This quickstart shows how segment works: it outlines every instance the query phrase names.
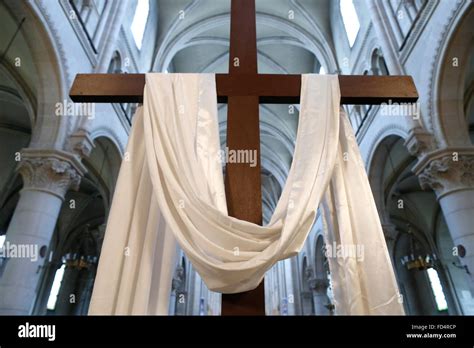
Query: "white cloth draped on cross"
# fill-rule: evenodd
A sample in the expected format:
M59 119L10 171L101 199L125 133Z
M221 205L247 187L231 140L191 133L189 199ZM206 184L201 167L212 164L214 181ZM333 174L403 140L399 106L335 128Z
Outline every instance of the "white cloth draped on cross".
M175 266L176 240L210 289L224 293L235 293L254 289L263 279L264 275L276 262L296 255L302 248L316 218L319 206L326 227L325 236L327 245L363 246L363 257L329 257L336 312L340 314L403 314L403 309L374 201L355 138L346 116L341 110L338 76L322 75L302 75L301 109L294 158L283 192L269 224L261 226L229 217L227 213L220 147L215 76L211 74L148 74L146 82L144 104L137 112L127 150L129 158L123 161L109 218L90 309L91 314L167 314L172 274Z

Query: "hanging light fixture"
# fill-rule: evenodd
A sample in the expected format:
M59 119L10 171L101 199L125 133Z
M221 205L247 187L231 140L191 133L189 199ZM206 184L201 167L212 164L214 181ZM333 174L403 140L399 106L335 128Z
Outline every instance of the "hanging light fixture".
M79 243L76 245L72 251L64 255L62 259L68 268L69 267L79 269L77 270L87 269L94 265L98 263L98 256L92 252L93 249L87 244L93 243L93 238L90 232L88 224L86 225L83 233L83 237L81 238Z
M80 270L89 268L93 265L97 264L98 258L97 256L86 255L82 255L79 253L67 253L63 258L63 262L65 263L67 267L75 268Z
M425 270L434 267L434 263L437 261L437 257L435 253L430 254L425 252L416 239L411 231L410 225L408 228L408 235L410 246L410 251L408 255L402 256L400 260L402 265L406 267L409 270L415 269L420 270Z

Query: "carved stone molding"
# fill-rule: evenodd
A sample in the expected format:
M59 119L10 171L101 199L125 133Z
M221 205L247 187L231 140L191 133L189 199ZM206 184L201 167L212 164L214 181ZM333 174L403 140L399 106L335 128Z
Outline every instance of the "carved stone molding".
M426 156L416 165L413 171L419 176L420 185L424 189L433 189L439 198L451 192L470 189L474 189L474 150L470 149L444 149L446 150L436 151Z
M21 152L21 161L18 167L18 171L22 176L24 183L23 190L38 191L42 191L50 193L58 197L63 200L67 191L71 189L78 190L81 179L87 171L76 156L65 152L54 150L26 149Z
M329 285L329 280L326 278L317 278L312 267L307 267L304 272L304 278L306 281L310 289L316 292L323 292L325 293Z
M424 129L420 127L415 128L410 130L407 138L405 142L405 145L412 156L419 157L433 150L435 144L434 140L433 135Z
M69 61L67 57L69 56L66 52L67 50L64 46L63 41L61 37L61 31L57 24L58 22L48 6L46 1L37 0L29 2L30 6L36 7L43 16L46 22L54 40L50 40L57 50L58 56L59 57L66 81L65 85L70 86L72 81L71 72Z
M444 65L442 61L443 48L446 44L446 42L449 38L450 29L455 28L455 21L460 20L458 16L461 11L467 4L461 0L456 0L455 3L450 12L445 14L444 23L437 26L441 28L439 32L439 36L433 38L433 45L430 45L436 49L434 49L432 59L427 69L428 73L427 85L424 90L427 91L427 105L428 109L426 115L434 115L431 117L426 117L427 124L427 128L435 134L439 133L434 129L442 126L436 122L438 117L437 112L437 107L438 99L435 95L437 82L441 69Z
M89 157L92 151L95 147L94 142L91 138L88 132L83 130L79 130L71 135L69 139L69 145L68 143L69 150L77 154L82 157Z
M329 281L328 279L318 278L314 278L309 281L309 287L317 293L323 293L325 294L329 285Z
M185 290L184 277L185 279L184 269L182 266L178 266L175 271L175 273L172 280L172 290L179 292Z

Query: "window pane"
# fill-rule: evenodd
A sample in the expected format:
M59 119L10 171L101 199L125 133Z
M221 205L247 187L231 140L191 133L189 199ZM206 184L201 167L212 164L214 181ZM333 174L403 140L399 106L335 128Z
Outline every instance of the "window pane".
M340 0L340 9L346 33L349 41L350 47L353 46L360 28L360 23L352 0Z
M149 12L149 0L138 0L136 10L132 24L131 29L135 42L138 48L141 49L146 26L148 18Z
M53 311L55 310L56 306L57 298L60 290L61 284L64 276L65 266L66 268L65 263L61 268L57 270L55 276L50 294L47 305L47 309Z
M430 268L427 270L431 285L432 290L435 297L435 301L436 301L438 311L442 311L447 310L448 307L447 304L437 271L432 268Z

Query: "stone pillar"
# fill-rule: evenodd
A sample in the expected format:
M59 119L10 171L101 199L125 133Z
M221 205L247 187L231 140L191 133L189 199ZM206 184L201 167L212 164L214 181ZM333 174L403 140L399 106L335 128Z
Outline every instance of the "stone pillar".
M173 306L170 315L186 315L186 305L189 299L188 299L186 290L185 277L186 276L184 268L181 265L176 268L175 273L172 280L172 293L173 295L170 301L170 306Z
M99 58L96 66L94 70L95 73L107 73L110 63L117 48L117 44L119 41L120 30L124 24L129 6L129 0L122 0L120 1L108 2L104 10L107 15L99 21L99 25L94 41L99 51ZM88 157L95 146L90 134L92 123L91 117L82 117L79 121L78 129L70 136L67 150L76 153L81 156Z
M366 0L366 4L368 8L375 31L382 49L383 55L386 61L390 75L404 75L404 70L399 60L398 53L400 35L396 28L392 27L386 23L394 23L395 18L385 10L385 2L377 0Z
M328 309L328 305L329 303L327 295L327 291L329 284L328 279L316 278L310 281L310 287L312 291L315 310L315 315L329 315L330 313Z
M311 292L315 315L329 315L330 313L328 308L329 302L327 294L327 290L329 286L329 280L326 278L321 278L320 276L316 275L312 267L307 267L304 272L304 280L308 285Z
M430 188L434 190L436 194L449 230L453 240L454 245L458 247L458 254L463 265L466 266L466 276L469 276L469 280L471 291L474 295L474 149L466 148L454 148L450 149L438 150L423 157L416 165L413 170L419 177L422 188Z
M113 8L114 2L107 1L99 18L99 21L96 28L94 35L93 40L95 47L99 47L101 42L100 42L103 38L103 33L107 26L111 24L110 23L109 17L113 20L113 18L111 18L112 13L111 9Z
M95 70L96 73L102 73L106 72L112 59L114 52L117 48L118 39L120 32L122 26L127 15L128 15L127 10L129 6L129 1L127 0L120 1L114 2L115 8L110 10L113 11L113 15L110 16L110 25L103 35L104 35L103 46L99 47L100 55L98 63Z
M22 152L22 159L18 169L22 176L24 184L19 200L7 232L6 241L6 247L10 249L10 256L3 267L3 274L0 279L0 315L27 315L31 313L37 294L43 267L45 262L49 246L66 192L70 189L78 189L81 178L86 171L78 158L68 153L54 150L43 150L27 149ZM12 253L16 250L23 250L22 255Z

